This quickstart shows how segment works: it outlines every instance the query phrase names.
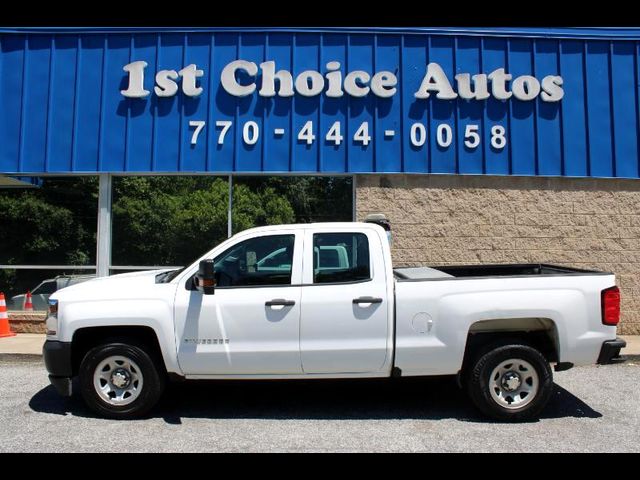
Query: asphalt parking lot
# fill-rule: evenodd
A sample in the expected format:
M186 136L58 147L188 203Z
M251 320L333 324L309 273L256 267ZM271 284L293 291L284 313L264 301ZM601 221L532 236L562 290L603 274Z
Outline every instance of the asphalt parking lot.
M508 452L533 451L569 452L640 451L640 361L636 356L623 364L577 368L555 374L556 388L553 398L539 421L523 424L501 424L486 420L478 414L451 378L386 381L244 382L188 382L172 386L150 418L133 421L115 421L96 418L76 396L66 399L58 396L49 383L40 357L0 356L0 452L95 452L196 451L219 452L347 451Z

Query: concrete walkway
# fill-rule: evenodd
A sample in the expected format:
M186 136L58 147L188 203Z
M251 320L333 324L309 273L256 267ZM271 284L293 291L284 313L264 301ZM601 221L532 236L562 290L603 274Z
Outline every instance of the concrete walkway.
M46 336L43 334L18 334L13 337L0 338L0 355L4 354L17 355L42 355L42 347ZM640 355L640 335L635 336L621 336L627 343L627 347L621 351L621 355Z
M634 335L630 336L621 336L627 343L626 348L621 351L621 355L640 355L640 335Z
M25 333L15 335L17 336L0 338L0 355L4 354L19 355L42 355L42 349L46 336L43 334L30 334Z

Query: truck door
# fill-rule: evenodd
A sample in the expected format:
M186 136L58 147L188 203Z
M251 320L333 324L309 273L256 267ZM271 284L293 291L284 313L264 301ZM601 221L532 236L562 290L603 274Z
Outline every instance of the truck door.
M177 288L175 306L176 330L179 363L184 373L192 375L248 374L302 374L299 346L301 275L303 231L290 230L271 234L265 233L238 242L215 257L214 266L217 286L213 295L205 295L192 288L190 278Z
M380 240L373 230L363 232L326 230L306 230L305 242L300 341L302 366L305 373L359 373L380 371L385 363L388 337L388 307L386 276L382 255L374 255L381 248Z

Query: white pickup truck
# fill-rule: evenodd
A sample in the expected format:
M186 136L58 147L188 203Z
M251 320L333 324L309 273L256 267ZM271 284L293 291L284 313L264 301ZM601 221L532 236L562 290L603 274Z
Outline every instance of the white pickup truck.
M184 269L132 273L99 278L58 291L51 296L43 354L51 382L62 395L71 395L73 377L78 376L79 389L87 404L101 415L118 419L145 415L157 403L168 379L308 379L455 375L480 411L496 419L517 421L537 416L550 398L553 386L551 365L557 371L580 365L611 362L626 344L615 336L620 310L620 295L613 274L539 264L454 266L392 269L389 232L379 223L328 223L258 227L234 235Z

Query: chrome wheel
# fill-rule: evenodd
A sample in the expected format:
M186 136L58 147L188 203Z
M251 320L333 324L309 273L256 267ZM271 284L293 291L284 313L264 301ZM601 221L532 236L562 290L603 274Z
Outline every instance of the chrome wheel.
M528 362L524 360L512 358L501 362L492 372L490 376L489 387L492 399L500 406L509 409L518 409L523 407L532 402L538 393L539 385L539 377L534 367Z
M111 405L118 406L122 406L130 404L137 399L143 389L143 376L141 371L137 364L130 359L124 356L110 356L98 364L94 372L93 381L95 389L101 399Z

